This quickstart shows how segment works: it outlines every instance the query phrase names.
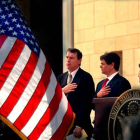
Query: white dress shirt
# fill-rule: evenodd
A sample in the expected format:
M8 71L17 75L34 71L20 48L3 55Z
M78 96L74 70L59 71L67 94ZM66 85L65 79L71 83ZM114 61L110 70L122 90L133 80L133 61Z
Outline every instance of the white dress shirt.
M106 85L112 80L114 76L118 74L118 71L114 73L108 77L107 78L109 79L106 84Z

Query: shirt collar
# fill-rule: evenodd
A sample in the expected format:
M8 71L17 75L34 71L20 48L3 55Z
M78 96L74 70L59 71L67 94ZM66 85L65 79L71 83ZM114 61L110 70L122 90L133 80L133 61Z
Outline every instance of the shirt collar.
M79 66L77 69L72 72L71 71L72 79L73 80L79 68ZM70 73L69 70L68 73Z
M108 77L106 77L110 80L108 82L113 79L114 76L118 74L118 71L114 73Z

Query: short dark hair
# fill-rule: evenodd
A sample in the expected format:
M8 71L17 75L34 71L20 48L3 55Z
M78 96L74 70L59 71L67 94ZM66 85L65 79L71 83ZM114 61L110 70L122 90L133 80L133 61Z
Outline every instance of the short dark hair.
M66 53L69 52L73 53L77 53L77 57L79 59L77 60L82 59L82 53L80 52L81 51L75 48L68 48L66 52Z
M100 60L105 60L105 61L109 66L113 61L114 63L114 68L117 72L119 70L120 62L120 57L118 56L119 55L113 52L108 52L110 53L105 53L105 54L100 56Z

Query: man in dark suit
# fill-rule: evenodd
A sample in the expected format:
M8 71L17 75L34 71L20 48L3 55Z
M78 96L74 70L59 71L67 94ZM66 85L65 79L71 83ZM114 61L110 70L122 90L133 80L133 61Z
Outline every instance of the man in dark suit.
M105 82L104 84L105 80L100 81L97 85L96 91L96 95L95 93L94 98L107 97L117 97L119 96L124 92L129 89L131 89L131 86L128 80L121 76L120 76L118 72L120 64L120 57L115 53L112 52L108 53L103 54L105 55L100 56L101 64L100 66L102 73L106 75L108 80L107 80L106 84Z
M70 132L69 134L73 134L76 138L80 138L81 136L81 130L84 129L89 137L86 139L90 139L92 134L93 130L91 123L90 116L91 110L91 106L92 98L95 92L94 87L94 83L91 75L80 68L80 66L82 59L82 53L77 49L73 48L69 48L67 51L66 56L66 66L68 70L69 71L62 74L58 77L58 81L60 84L62 88L62 90L65 94L71 106L73 111L76 115L75 121L73 127ZM69 84L69 74L73 75L72 76L71 78L72 78L71 82Z

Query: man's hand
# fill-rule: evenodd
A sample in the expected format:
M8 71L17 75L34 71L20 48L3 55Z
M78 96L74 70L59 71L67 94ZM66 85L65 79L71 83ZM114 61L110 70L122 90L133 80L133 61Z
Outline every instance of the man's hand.
M82 135L81 130L82 132L82 128L78 127L76 127L73 132L74 137L76 138L80 138Z
M63 88L62 87L62 91L66 94L68 94L68 93L73 91L77 88L77 84L75 83L71 83L67 85Z
M100 98L106 95L108 95L111 90L110 86L105 86L102 88L101 89L97 94L97 98Z

